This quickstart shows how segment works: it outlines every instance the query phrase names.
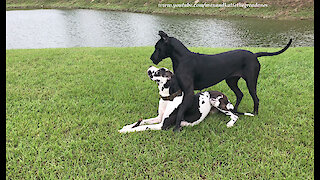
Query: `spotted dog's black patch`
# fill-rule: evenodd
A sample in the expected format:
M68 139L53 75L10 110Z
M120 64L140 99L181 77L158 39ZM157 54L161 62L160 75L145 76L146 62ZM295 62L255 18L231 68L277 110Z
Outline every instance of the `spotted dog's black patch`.
M142 121L142 119L137 120L139 121L131 128L134 128L140 125Z
M158 76L166 77L170 77L174 74L172 72L164 68L159 69L157 72L156 72Z
M170 81L168 81L164 84L164 88L169 88L170 86Z
M149 71L148 70L148 75L152 80L153 76L153 74L152 76L153 72Z
M158 70L154 73L155 78L156 77L160 77L158 76L164 77L165 70L166 69L162 68Z

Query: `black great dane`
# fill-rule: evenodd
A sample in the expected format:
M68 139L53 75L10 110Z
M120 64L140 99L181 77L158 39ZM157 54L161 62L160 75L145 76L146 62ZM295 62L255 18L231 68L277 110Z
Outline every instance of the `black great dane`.
M271 53L267 52L252 53L252 52L245 50L235 50L217 54L209 55L190 52L178 39L169 36L165 33L159 30L159 34L161 38L155 45L155 50L151 56L151 60L156 65L164 59L170 57L172 61L174 71L181 89L184 93L184 97L177 114L176 125L173 131L180 131L181 127L181 122L184 118L184 114L188 108L192 105L194 94L194 90L201 90L216 84L225 79L227 84L235 94L237 99L233 110L236 111L241 101L243 94L237 85L240 78L243 78L246 82L250 94L254 102L254 109L253 113L257 116L258 112L259 100L256 91L257 81L260 69L260 64L257 58L263 56L272 56L280 54L289 48L292 41L291 38L289 42L281 51Z

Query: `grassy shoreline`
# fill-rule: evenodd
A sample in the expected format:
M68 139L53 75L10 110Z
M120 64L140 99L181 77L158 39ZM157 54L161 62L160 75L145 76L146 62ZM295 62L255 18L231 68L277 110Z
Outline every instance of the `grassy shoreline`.
M6 50L6 179L127 179L197 179L201 178L212 179L314 179L314 51L314 47L302 47L290 48L283 54L276 56L259 58L261 69L258 81L257 92L260 99L260 111L258 117L241 117L232 129L225 126L229 118L222 114L209 115L205 121L194 127L184 128L182 132L177 134L170 131L150 131L127 134L119 134L118 129L141 118L156 117L159 96L156 84L148 79L146 69L152 64L149 59L154 47L137 47L115 48L102 48L21 49ZM244 96L238 111L252 111L253 104L244 81L240 79L239 86L243 91ZM224 81L208 89L218 90L226 94L233 104L235 101L235 96ZM193 52L206 53L218 53L233 49L231 48L190 48ZM254 52L279 50L279 48L243 48ZM157 66L172 69L170 60L166 59Z
M302 4L297 7L294 4L292 5L281 6L276 4L274 6L270 1L270 6L261 8L162 8L158 7L158 2L131 1L125 0L117 2L109 1L87 1L83 0L73 1L69 1L67 2L58 0L50 1L35 1L29 0L20 2L20 1L11 0L6 2L6 10L25 9L89 9L104 10L121 11L134 12L154 14L163 14L186 15L201 15L206 16L229 17L254 17L261 18L284 19L300 20L307 19L314 19L314 8L310 4L306 5ZM184 1L180 2L179 1L175 3L188 3L188 1ZM164 4L167 2L165 1L160 2ZM189 3L193 4L194 2L190 1ZM218 2L214 3L218 5Z

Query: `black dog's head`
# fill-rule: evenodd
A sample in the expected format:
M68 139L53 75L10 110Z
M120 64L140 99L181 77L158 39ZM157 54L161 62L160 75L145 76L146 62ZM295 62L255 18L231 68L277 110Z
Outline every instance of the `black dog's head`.
M168 57L169 57L170 51L169 43L170 41L170 37L168 37L168 35L162 31L159 31L159 34L161 38L156 44L155 46L155 50L151 56L150 58L155 65L156 63L156 65L164 59Z

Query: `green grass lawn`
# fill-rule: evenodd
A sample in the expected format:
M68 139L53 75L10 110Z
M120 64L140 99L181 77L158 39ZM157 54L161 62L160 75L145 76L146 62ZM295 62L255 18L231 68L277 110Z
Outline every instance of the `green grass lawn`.
M277 56L260 58L261 68L257 90L260 101L259 115L254 117L241 116L233 128L226 128L229 117L219 113L208 116L205 121L194 127L186 127L179 133L168 131L148 131L124 134L117 133L124 125L135 122L140 118L156 117L159 97L157 85L148 78L146 71L152 63L149 58L154 49L153 47L130 47L126 48L74 48L60 49L6 50L6 179L34 178L51 179L57 178L66 179L168 179L168 177L175 179L284 179L314 179L314 47L289 48L285 53ZM243 79L238 84L243 91L244 97L239 107L239 111L253 111L253 103ZM235 96L224 81L208 89L224 92L234 104ZM215 53L232 50L220 48L190 48L193 52L206 53ZM275 51L282 48L244 48L253 52L266 51ZM170 59L166 59L157 66L172 69Z

